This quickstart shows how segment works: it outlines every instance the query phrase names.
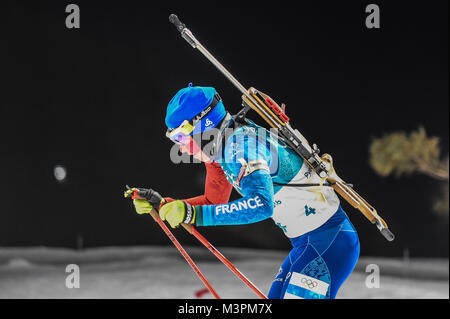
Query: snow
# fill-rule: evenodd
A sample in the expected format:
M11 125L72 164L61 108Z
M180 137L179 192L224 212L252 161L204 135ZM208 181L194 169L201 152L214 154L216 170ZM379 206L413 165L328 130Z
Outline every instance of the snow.
M203 290L204 286L174 246L154 247L143 246L141 247L115 247L93 248L77 251L68 249L39 247L25 248L0 248L0 298L181 298L194 299L196 292ZM412 259L406 262L400 259L361 257L355 270L341 288L336 298L449 298L448 259ZM217 247L240 271L265 293L269 290L272 279L288 252L282 251L230 248ZM256 298L258 297L204 247L185 247L188 252L222 298ZM66 288L66 268L67 264L77 264L80 268L80 288ZM365 271L368 264L377 264L380 269L380 288L367 288L365 282L368 275ZM206 293L201 298L212 298L211 294Z

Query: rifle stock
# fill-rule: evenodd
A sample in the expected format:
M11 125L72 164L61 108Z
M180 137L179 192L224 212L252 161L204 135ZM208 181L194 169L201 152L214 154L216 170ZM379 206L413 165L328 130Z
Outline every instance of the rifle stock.
M352 206L360 211L372 224L376 224L383 236L389 241L394 240L394 235L389 231L387 223L379 216L375 208L369 204L366 200L350 187L346 185L344 181L337 176L334 170L331 156L327 154L319 157L315 149L310 147L306 139L300 134L301 139L299 147L293 147L302 158L317 172L316 167L327 167L326 162L328 165L326 172L326 176L322 178L330 183L335 191ZM247 98L247 95L242 95L243 102L254 110L273 128L280 128L280 133L289 140L289 136L285 136L286 130L290 128L289 122L285 121L284 113L280 114L281 107L272 99L266 94L251 87L247 92L252 96L253 101ZM318 166L314 166L311 160L312 158L320 164Z

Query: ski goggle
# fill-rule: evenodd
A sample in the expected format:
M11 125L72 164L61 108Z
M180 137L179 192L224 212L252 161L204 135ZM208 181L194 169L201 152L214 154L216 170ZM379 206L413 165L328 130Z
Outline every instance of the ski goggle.
M197 115L191 120L184 120L181 125L176 128L172 129L168 129L166 133L166 137L167 137L175 143L181 145L186 145L191 141L191 137L198 123L201 125L201 120L205 117L212 112L212 111L221 100L221 99L218 93L216 93L212 101L209 106Z
M166 135L170 140L177 144L184 145L190 142L191 138L191 134L194 130L195 126L191 124L191 122L187 120L184 120L180 126L172 130L167 130Z

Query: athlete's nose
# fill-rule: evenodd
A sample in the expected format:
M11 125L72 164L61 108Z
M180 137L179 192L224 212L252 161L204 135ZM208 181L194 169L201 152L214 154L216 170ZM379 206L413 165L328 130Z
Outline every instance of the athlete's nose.
M188 148L183 144L184 145L180 145L180 152L183 153L187 153L188 152Z

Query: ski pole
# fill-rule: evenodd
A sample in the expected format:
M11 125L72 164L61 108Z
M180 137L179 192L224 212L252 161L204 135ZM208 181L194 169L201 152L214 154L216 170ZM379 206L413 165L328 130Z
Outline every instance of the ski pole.
M185 228L185 230L195 237L206 247L223 263L240 279L252 290L262 299L267 299L267 297L244 275L225 257L204 237L196 230L194 226L182 223L181 225Z
M167 226L161 219L159 215L155 209L151 209L150 214L155 221L163 230L172 242L188 263L197 275L214 297L216 299L220 299L220 297L212 286L189 255L175 237ZM145 199L137 195L137 190L135 190L132 199L138 198Z
M153 218L160 226L173 243L197 275L214 297L216 299L220 299L220 297L212 286L206 278L192 259L181 245L166 225L160 218L158 214L155 210L151 210L150 214Z

